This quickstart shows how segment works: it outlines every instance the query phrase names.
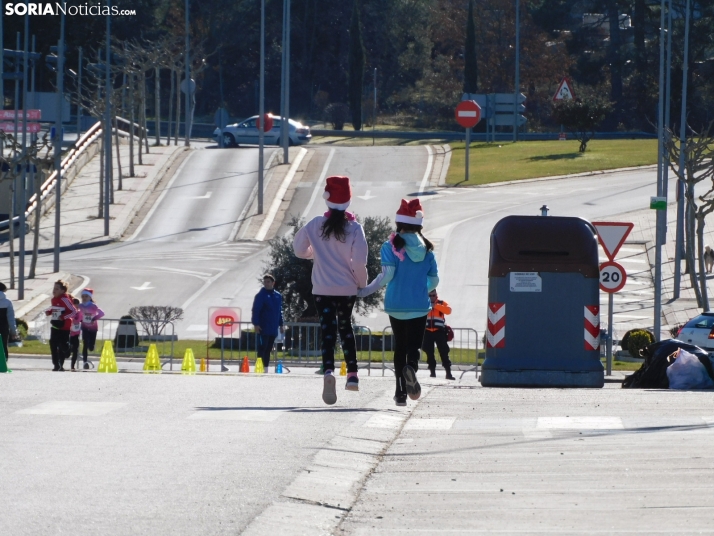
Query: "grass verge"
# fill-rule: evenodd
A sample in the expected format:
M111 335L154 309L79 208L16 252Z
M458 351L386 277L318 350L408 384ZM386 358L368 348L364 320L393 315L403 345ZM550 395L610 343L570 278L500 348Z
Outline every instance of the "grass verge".
M451 143L452 151L451 161L446 180L447 184L462 186L483 184L522 179L562 175L652 164L656 163L657 153L657 140L641 140L591 140L585 153L578 152L579 142L574 140L560 141L533 141L513 143L502 142L492 143L472 143L470 149L469 179L465 181L465 143Z

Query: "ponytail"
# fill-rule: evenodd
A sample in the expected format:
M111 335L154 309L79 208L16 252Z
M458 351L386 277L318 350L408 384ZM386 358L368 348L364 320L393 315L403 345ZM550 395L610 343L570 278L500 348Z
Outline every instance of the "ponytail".
M424 237L421 231L423 227L420 225L409 224L401 222L397 222L397 232L393 240L393 246L398 251L402 249L406 245L405 241L398 233L405 231L408 232L413 232L419 235L422 239L426 247L427 251L433 251L434 247L430 241Z

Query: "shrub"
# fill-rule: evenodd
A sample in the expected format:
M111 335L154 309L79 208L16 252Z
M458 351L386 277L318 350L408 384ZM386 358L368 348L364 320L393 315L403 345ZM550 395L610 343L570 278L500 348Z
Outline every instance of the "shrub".
M16 319L17 331L17 340L22 340L26 339L29 331L29 327L26 321L22 319Z
M623 349L625 349L634 357L640 357L640 350L655 342L655 337L653 333L649 331L641 329L634 329L627 332L620 343Z
M681 323L682 324L676 324L671 327L669 331L672 338L677 338L679 331L683 328L685 324Z
M182 319L183 315L183 309L171 306L138 306L132 307L129 311L129 316L141 323L149 336L153 336L161 334L166 325L176 320Z

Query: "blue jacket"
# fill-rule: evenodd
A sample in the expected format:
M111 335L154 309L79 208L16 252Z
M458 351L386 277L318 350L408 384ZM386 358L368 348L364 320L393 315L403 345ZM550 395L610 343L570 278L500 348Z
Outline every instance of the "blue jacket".
M255 297L252 309L252 316L251 321L253 325L260 326L262 335L277 336L279 327L283 325L282 302L282 297L280 293L274 290L270 291L262 288Z
M391 241L385 242L381 249L381 266L395 268L394 277L388 282L384 302L384 310L389 315L402 320L426 316L432 308L428 295L429 290L435 288L438 283L438 267L433 252L427 250L424 244L418 235L411 233L406 233L400 236L407 242L405 248L395 255Z

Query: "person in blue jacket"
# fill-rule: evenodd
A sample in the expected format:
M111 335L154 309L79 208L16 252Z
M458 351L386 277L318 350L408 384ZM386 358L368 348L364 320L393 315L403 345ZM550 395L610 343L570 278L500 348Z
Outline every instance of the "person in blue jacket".
M382 246L381 251L382 272L369 285L358 292L359 297L368 296L383 286L387 287L384 300L384 311L388 314L394 337L394 367L396 379L396 390L394 398L397 406L406 406L407 396L414 401L420 397L421 389L416 376L428 313L432 307L428 294L437 287L439 281L438 270L432 243L422 235L423 211L418 198L410 201L403 200L395 218L396 230Z
M282 295L274 289L275 279L272 274L265 274L263 278L263 287L254 298L251 321L257 334L257 353L262 361L267 373L273 346L279 330L284 332L284 328L282 308Z

